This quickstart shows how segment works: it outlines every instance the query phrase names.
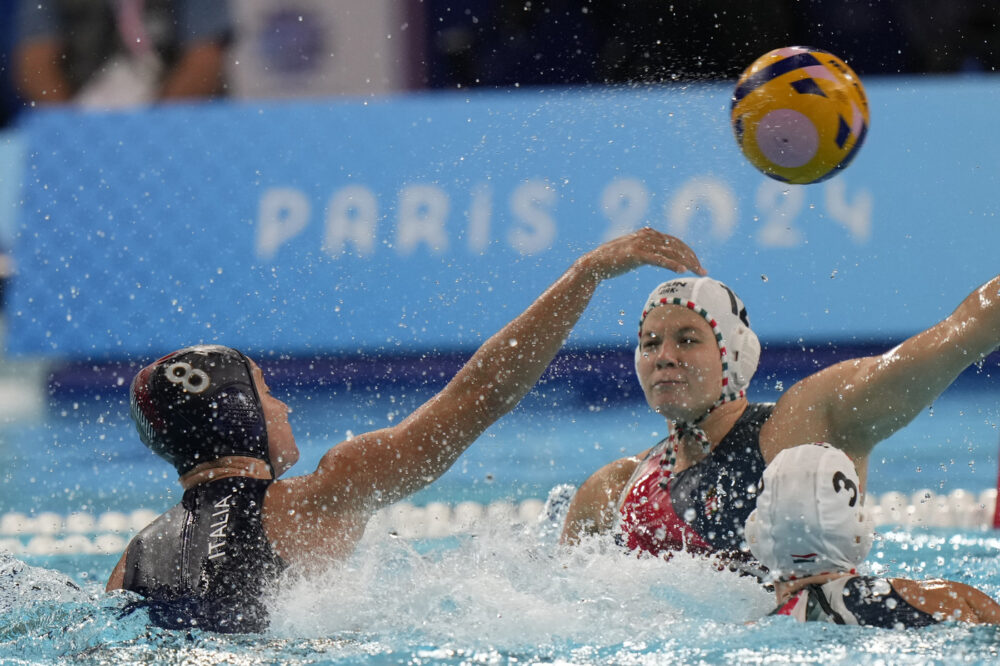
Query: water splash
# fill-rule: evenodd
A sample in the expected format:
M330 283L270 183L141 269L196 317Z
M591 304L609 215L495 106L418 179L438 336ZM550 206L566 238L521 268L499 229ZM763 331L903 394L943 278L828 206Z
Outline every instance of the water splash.
M574 550L558 547L556 531L544 522L523 528L498 518L474 536L412 541L377 532L367 535L357 553L344 564L312 577L290 576L283 591L272 601L273 627L266 635L226 636L199 632L173 632L150 627L143 611L122 616L129 593L103 594L97 586L81 587L60 572L28 566L8 555L0 555L4 625L0 630L0 662L112 664L138 663L327 664L427 663L444 664L573 663L604 664L719 663L920 663L957 654L967 661L989 662L998 636L996 628L947 625L905 632L818 624L799 624L786 617L763 617L773 606L773 597L751 579L717 570L707 561L683 555L667 561L625 555L608 540L593 538ZM969 581L996 597L1000 588L1000 567L995 556L999 541L991 533L940 531L884 533L879 547L888 576L909 572ZM561 521L564 505L554 501L550 515ZM569 497L565 489L552 493L556 499Z
M381 535L370 536L345 566L333 568L319 576L287 581L273 606L273 633L289 637L364 635L376 641L398 640L401 635L421 644L486 649L497 646L519 650L572 645L606 646L662 638L665 626L706 621L741 622L762 615L771 609L771 597L754 580L719 571L703 559L680 555L667 562L655 558L626 556L610 540L594 539L573 550L540 541L537 528L516 529L496 523L479 535L433 542L408 542ZM719 598L728 599L721 608Z

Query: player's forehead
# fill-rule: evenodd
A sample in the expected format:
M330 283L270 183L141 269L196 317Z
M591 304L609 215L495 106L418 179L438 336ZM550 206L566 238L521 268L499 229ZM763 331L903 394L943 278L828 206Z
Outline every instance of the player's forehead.
M689 330L693 332L710 333L712 329L706 320L699 314L688 308L680 305L665 304L655 307L649 311L642 324L640 331L640 336L657 335L661 336L670 333L675 333Z

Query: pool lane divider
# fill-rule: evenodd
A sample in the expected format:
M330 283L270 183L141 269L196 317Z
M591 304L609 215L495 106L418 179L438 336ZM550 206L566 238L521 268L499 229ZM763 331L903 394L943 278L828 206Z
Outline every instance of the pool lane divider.
M112 555L121 553L132 536L159 515L151 510L141 509L132 512L76 513L65 515L54 513L29 514L10 512L0 516L0 547L16 555ZM377 513L367 529L370 534L385 533L408 539L433 539L459 535L480 534L512 527L525 528L540 525L551 533L561 528L561 515L554 519L541 499L528 499L518 503L499 501L488 504L465 502L455 504L433 503L421 506L401 502ZM996 526L997 489L988 489L978 493L958 489L945 495L923 490L908 495L896 492L868 496L865 502L877 526L907 528L947 528L971 530L989 529Z

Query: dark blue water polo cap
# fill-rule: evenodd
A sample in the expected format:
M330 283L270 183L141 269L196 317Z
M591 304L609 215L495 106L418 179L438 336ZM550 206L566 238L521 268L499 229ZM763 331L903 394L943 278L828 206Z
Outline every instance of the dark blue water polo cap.
M265 461L270 465L266 424L259 396L254 383L249 359L236 349L215 345L202 345L185 348L162 358L142 369L133 380L130 392L131 414L143 443L155 453L169 462L183 475L200 464L227 456L247 456Z

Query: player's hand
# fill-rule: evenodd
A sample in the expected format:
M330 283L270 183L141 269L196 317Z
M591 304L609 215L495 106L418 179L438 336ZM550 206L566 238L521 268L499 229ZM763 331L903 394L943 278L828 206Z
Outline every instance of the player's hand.
M703 277L707 273L691 248L679 239L647 227L635 232L609 241L583 256L580 260L596 279L601 280L618 276L643 265L658 266L679 273L690 271Z

